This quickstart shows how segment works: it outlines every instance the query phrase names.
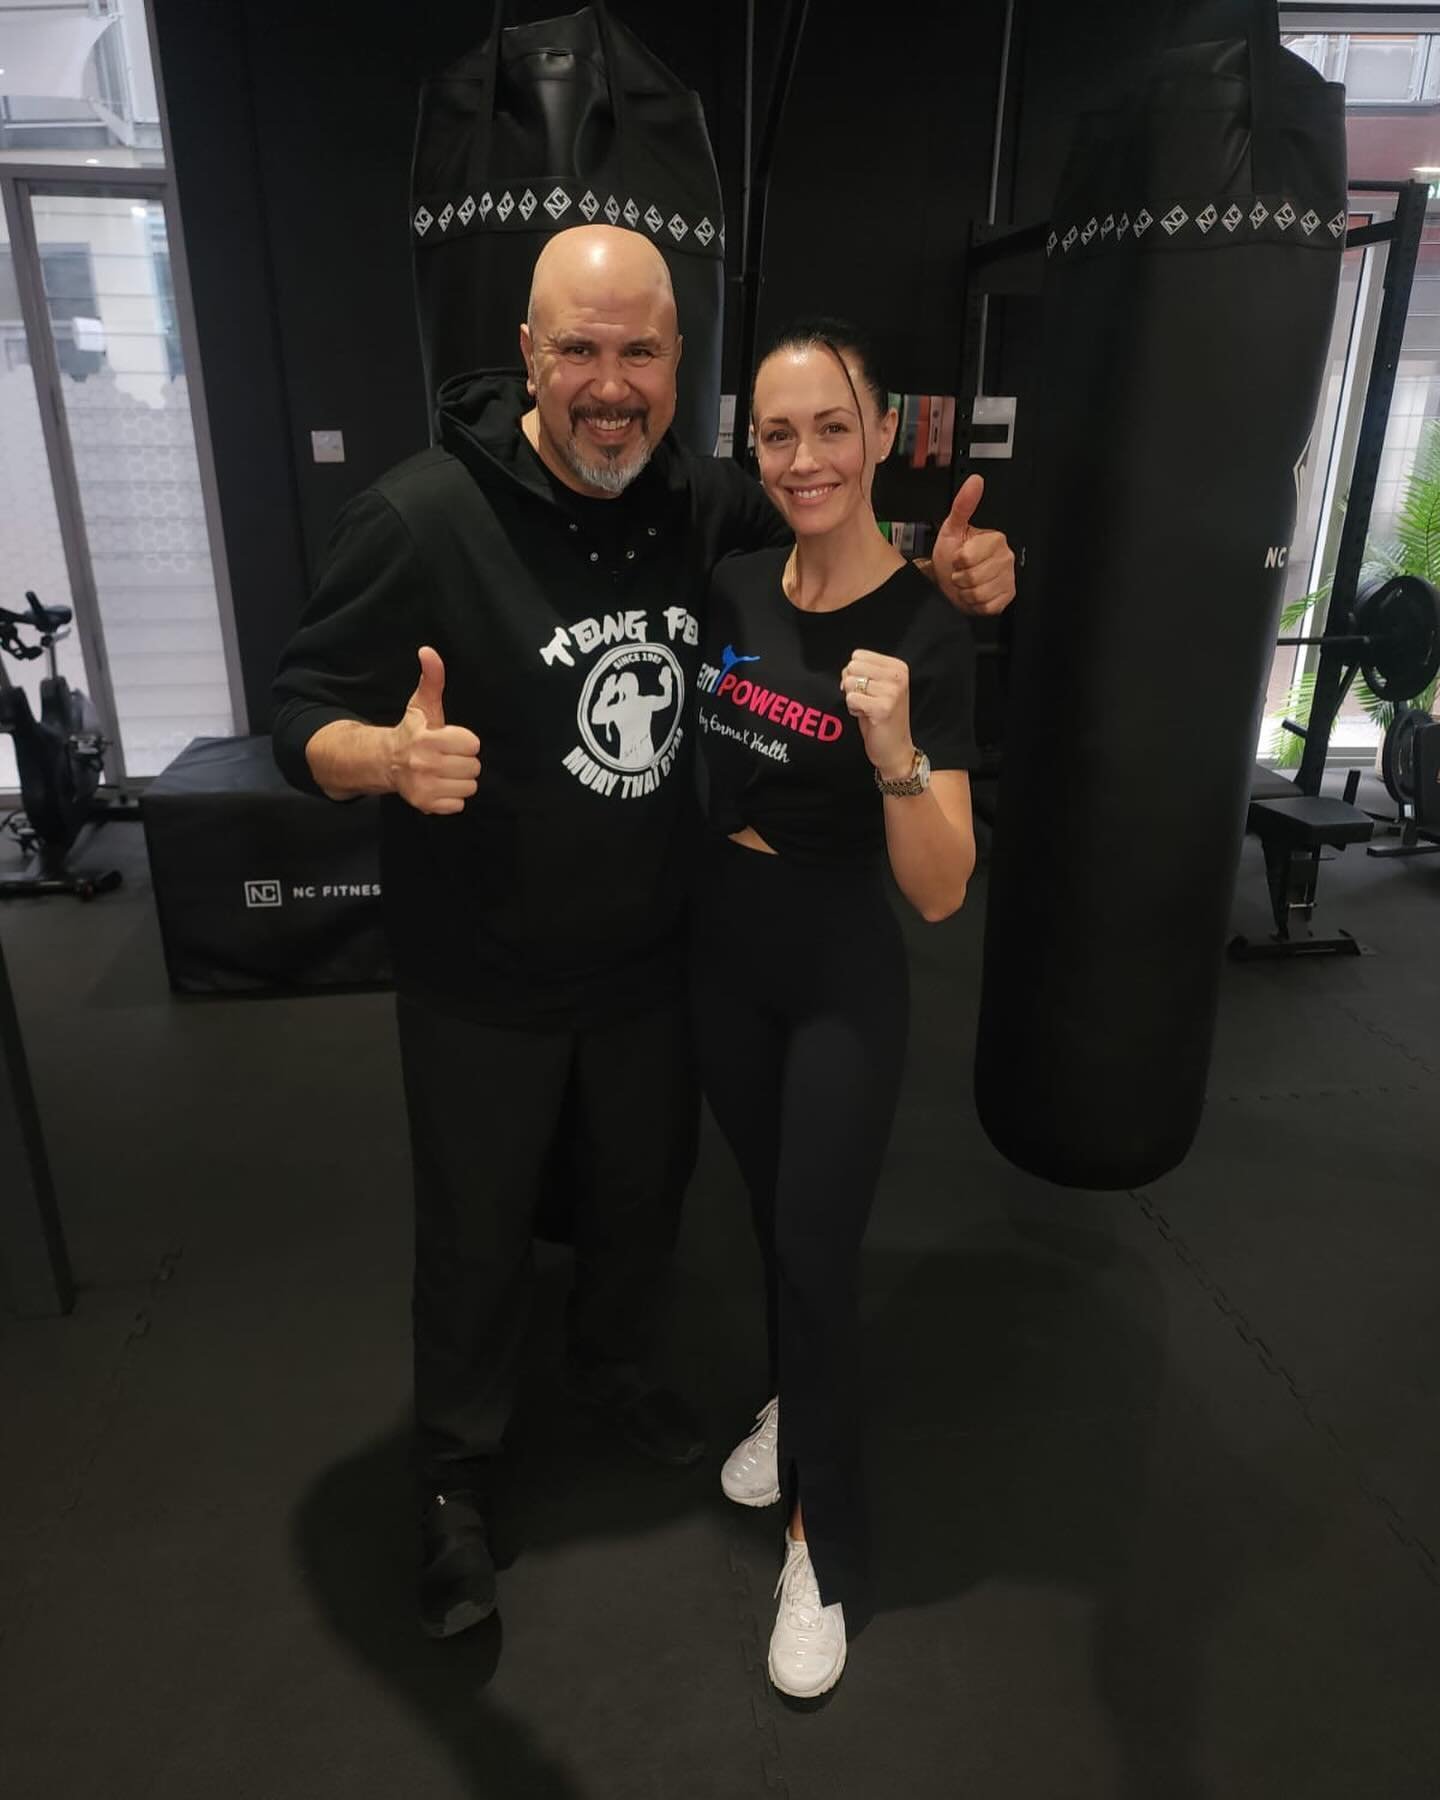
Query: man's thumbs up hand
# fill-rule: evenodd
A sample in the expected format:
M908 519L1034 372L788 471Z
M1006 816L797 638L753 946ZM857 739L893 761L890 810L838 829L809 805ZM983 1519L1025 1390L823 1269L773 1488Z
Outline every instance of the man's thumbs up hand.
M438 653L432 647L424 646L418 652L421 678L407 705L407 711L414 709L420 711L425 727L438 729L444 726L443 696L445 681L444 663Z
M1002 612L1015 595L1014 556L1003 533L978 527L972 521L983 496L984 482L978 474L971 474L957 491L948 517L938 533L932 557L933 571L941 590L963 611L976 615L993 615Z
M466 800L476 792L480 771L480 739L467 728L445 724L444 703L445 671L442 659L434 648L425 645L418 652L420 677L399 724L393 730L391 762L391 786L407 803L424 813L440 815L460 813Z

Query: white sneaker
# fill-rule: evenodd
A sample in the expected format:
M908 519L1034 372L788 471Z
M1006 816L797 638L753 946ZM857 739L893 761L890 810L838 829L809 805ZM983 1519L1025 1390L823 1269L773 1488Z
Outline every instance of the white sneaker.
M778 1398L773 1398L757 1415L757 1427L734 1448L722 1467L721 1484L725 1495L736 1503L753 1507L763 1507L775 1503L780 1497L777 1463Z
M770 1679L778 1690L795 1698L814 1698L828 1691L837 1683L845 1665L847 1644L842 1605L838 1602L822 1606L817 1582L805 1543L786 1535L786 1561L775 1589L780 1603L770 1642L768 1664Z

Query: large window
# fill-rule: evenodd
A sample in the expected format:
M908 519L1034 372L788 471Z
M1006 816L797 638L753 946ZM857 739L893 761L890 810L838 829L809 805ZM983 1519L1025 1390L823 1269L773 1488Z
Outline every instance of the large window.
M1370 541L1383 544L1392 534L1424 420L1440 417L1440 18L1425 19L1429 31L1302 30L1282 33L1286 46L1346 89L1349 172L1353 180L1428 180L1433 184L1431 212L1421 247L1370 524ZM1290 603L1317 587L1332 574L1383 287L1386 250L1383 246L1346 252L1328 366L1302 495L1285 596ZM1277 653L1268 690L1263 752L1277 746L1276 730L1297 682L1317 663L1317 651L1291 649ZM1353 696L1337 721L1331 747L1340 754L1367 755L1376 746L1379 731ZM1355 196L1351 225L1386 217L1392 209L1382 195Z
M5 215L0 212L0 496L0 606L24 612L24 591L35 590L46 604L73 608L73 595L54 488L50 475L40 403L32 373L27 331L20 314L14 253L7 237ZM35 715L40 713L40 683L47 671L42 660L19 663L11 660L6 664L12 681L27 691ZM73 632L58 645L60 674L83 687L87 678L79 639ZM17 776L10 738L0 733L0 792L16 787Z
M185 358L182 262L172 238L174 215L141 0L34 0L22 7L0 0L0 330L0 467L8 503L0 514L0 605L21 609L26 589L75 612L74 630L62 647L62 671L91 695L113 747L106 769L112 780L156 774L196 735L231 735L242 715L213 501ZM0 735L0 790L15 786L10 740ZM38 681L37 663L23 666L27 685Z
M1420 33L1363 33L1315 32L1284 35L1286 46L1331 80L1346 86L1348 107L1392 109L1440 99L1440 56L1434 36Z
M144 0L0 0L0 161L158 168L164 160L156 83L152 64Z

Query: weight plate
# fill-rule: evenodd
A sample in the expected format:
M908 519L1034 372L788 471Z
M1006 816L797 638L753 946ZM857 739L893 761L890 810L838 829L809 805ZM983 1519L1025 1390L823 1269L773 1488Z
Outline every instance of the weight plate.
M1415 819L1421 831L1440 835L1440 724L1428 720L1416 729L1414 739Z
M1430 716L1418 708L1400 705L1385 735L1381 755L1381 773L1385 787L1397 805L1409 805L1415 803L1417 788L1416 753L1416 734L1421 727L1431 723Z
M1414 575L1402 575L1374 580L1358 592L1353 613L1355 631L1369 640L1361 658L1362 670L1369 689L1381 700L1403 703L1421 692L1440 674L1440 594L1430 583Z

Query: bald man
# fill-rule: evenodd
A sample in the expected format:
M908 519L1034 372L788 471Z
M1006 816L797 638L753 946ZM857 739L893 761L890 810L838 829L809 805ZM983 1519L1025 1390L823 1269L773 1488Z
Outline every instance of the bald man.
M531 1236L546 1175L563 1152L574 1172L575 1276L566 1318L566 1386L633 1447L661 1463L687 1465L705 1450L691 1409L647 1373L684 1188L694 1159L698 1103L681 968L687 851L693 818L690 705L709 570L726 553L789 541L778 515L739 464L686 454L669 436L682 342L664 258L635 232L589 225L552 236L538 258L520 343L526 378L484 374L450 380L438 395L439 444L386 473L342 512L323 575L276 679L275 755L296 786L337 799L382 795L382 889L393 958L416 1204L414 1307L416 1462L421 1494L421 1619L432 1636L449 1636L493 1612L496 1588L485 1525L533 1284ZM1008 546L960 522L936 548L953 596L977 611L998 609L1014 591Z

